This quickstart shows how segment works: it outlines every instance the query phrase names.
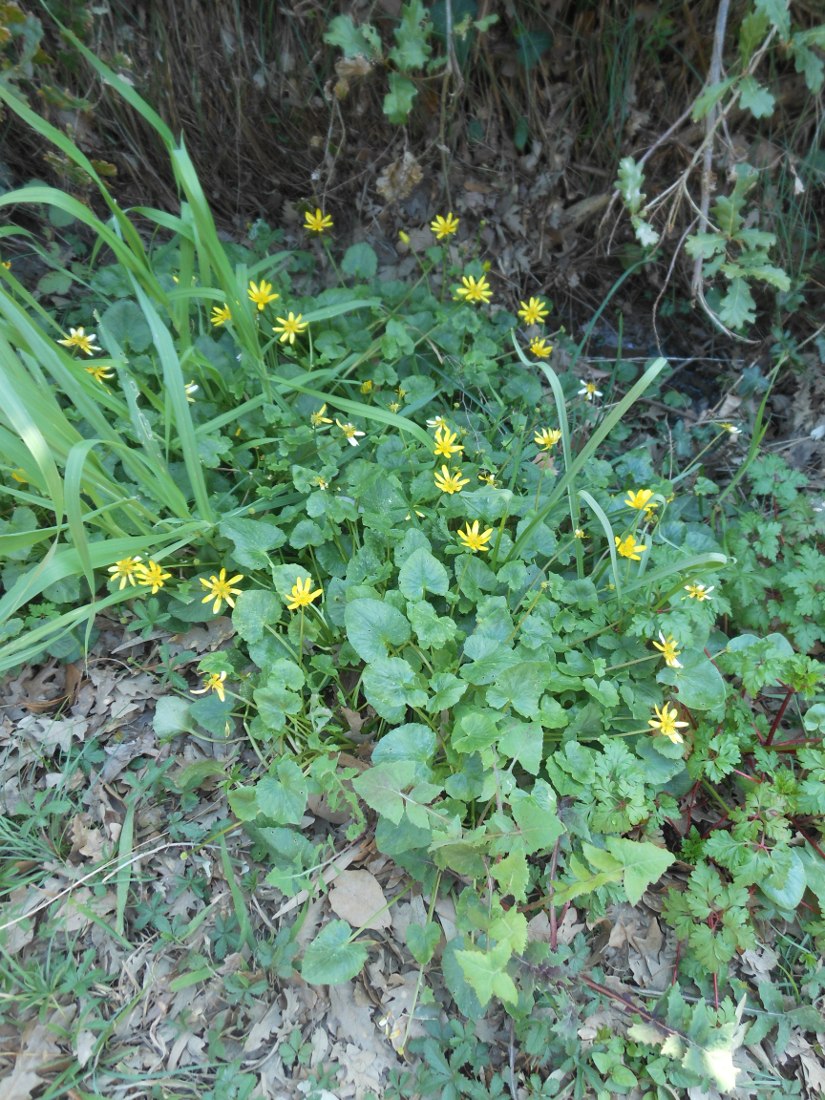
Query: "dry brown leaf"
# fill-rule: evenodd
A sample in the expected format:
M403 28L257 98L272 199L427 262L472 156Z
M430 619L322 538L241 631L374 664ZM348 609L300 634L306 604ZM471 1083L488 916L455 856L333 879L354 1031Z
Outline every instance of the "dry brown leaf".
M90 817L86 812L74 816L70 823L70 834L72 841L70 856L81 856L94 861L101 860L104 844L104 837L96 827L92 826Z
M47 1022L32 1021L25 1029L21 1037L19 1050L12 1073L3 1083L3 1100L30 1100L33 1091L42 1084L40 1070L59 1054L59 1049L53 1035L70 1023L75 1010L71 1007L58 1009Z
M356 928L385 929L391 927L391 918L386 908L387 901L382 889L376 878L370 872L363 870L345 871L338 875L330 891L329 898L331 907L336 914Z
M376 183L376 190L385 198L388 203L393 203L407 198L423 178L423 173L418 162L411 152L406 151L402 157L387 165L381 173Z

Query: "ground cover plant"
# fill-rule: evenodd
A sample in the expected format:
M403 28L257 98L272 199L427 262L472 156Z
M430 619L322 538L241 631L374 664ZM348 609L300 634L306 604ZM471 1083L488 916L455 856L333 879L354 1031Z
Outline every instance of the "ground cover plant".
M336 246L334 219L313 203L304 212L304 247L285 248L281 231L259 221L239 244L220 238L184 147L128 86L86 52L89 61L164 139L182 198L179 211L121 210L82 151L3 88L3 102L96 183L101 211L39 183L0 197L3 209L42 211L90 251L69 267L52 264L59 304L48 310L9 267L2 270L0 345L6 385L0 419L4 488L0 667L10 675L50 658L79 666L118 632L132 641L144 680L157 684L149 742L115 768L118 828L105 833L86 820L79 791L108 761L100 746L74 744L70 716L57 714L34 762L60 777L28 807L18 797L3 827L9 907L3 934L4 1027L27 1026L48 1057L14 1069L21 1092L95 1097L125 1086L187 1096L208 1078L215 1098L252 1095L262 1080L219 1029L183 1069L141 1081L119 1063L138 990L109 1012L123 951L179 949L171 992L210 988L227 1029L278 982L337 987L371 970L393 911L406 907L402 941L409 995L375 1021L394 1070L384 1095L669 1095L692 1088L797 1095L793 1066L778 1060L792 1033L800 1063L819 1029L825 697L820 652L824 513L800 474L760 450L765 401L751 423L711 417L687 428L663 358L590 375L544 296L510 297L451 209L406 236L419 276L388 282L370 245ZM589 933L645 901L670 949L633 991L614 979ZM284 1077L310 1094L329 1087L301 1030L286 1030L277 1056ZM159 835L172 859L163 889L146 890L139 861L144 836ZM649 400L687 445L657 451L633 419ZM211 916L205 869L219 868L228 903ZM366 847L388 873L346 869L341 856ZM64 893L49 878L65 865L84 868ZM262 924L259 899L275 897L281 920ZM361 904L333 897L339 880L352 882ZM54 910L39 932L50 948L29 951L41 913ZM336 286L318 290L321 262L337 272ZM146 806L154 799L168 812L163 827ZM709 478L711 457L731 474ZM30 248L50 255L32 231Z

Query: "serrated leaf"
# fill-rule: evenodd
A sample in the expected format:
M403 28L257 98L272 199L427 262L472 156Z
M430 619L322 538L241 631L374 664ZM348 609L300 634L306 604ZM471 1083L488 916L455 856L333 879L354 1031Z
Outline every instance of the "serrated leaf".
M527 917L516 908L513 907L505 910L490 923L488 933L490 938L501 944L506 944L511 954L521 954L525 949L527 942Z
M389 122L400 126L407 122L417 90L412 81L398 73L392 72L388 78L390 90L383 100L383 111Z
M706 260L720 252L724 252L726 245L724 237L718 233L698 233L687 237L685 244L685 251L694 259L700 257Z
M775 109L776 101L772 93L752 77L744 77L740 84L740 105L746 110L750 111L755 118L762 118L769 117Z
M649 222L634 214L631 218L631 223L637 240L642 247L647 248L651 248L658 244L660 237L659 232L652 227Z
M742 19L739 31L739 53L744 66L749 62L756 49L764 40L768 27L768 21L764 12L752 11Z
M432 959L441 937L441 930L434 922L430 921L423 925L412 923L408 925L405 935L407 945L416 962L421 966L425 966Z
M353 780L353 787L358 795L370 808L397 825L403 816L405 800L401 792L415 781L416 765L410 761L397 761L390 764L380 764L367 770Z
M419 547L408 556L401 566L398 578L398 587L405 599L412 601L419 601L423 599L426 592L442 595L446 594L449 588L449 576L445 567L424 547Z
M519 847L514 847L512 851L498 862L491 865L490 870L491 875L498 885L502 896L512 895L516 901L526 901L526 891L529 879L529 871L524 851Z
M771 25L776 28L780 37L784 42L788 39L790 32L790 21L789 0L754 0L754 8L765 15Z
M509 962L511 955L507 944L499 944L489 953L473 950L456 951L455 956L464 974L466 980L475 992L482 1006L486 1006L495 995L504 1003L516 1004L518 999L517 990L512 980L503 968Z
M705 88L695 100L691 114L694 122L701 120L707 115L726 93L734 83L734 78L728 78L720 82Z
M803 75L807 86L812 93L819 94L825 82L825 62L803 41L797 41L803 35L795 35L791 43L791 48L793 53L795 70Z
M390 59L403 71L423 68L432 50L427 40L432 30L429 20L429 15L421 0L410 0L401 8L401 18L395 29L396 46L389 53Z
M784 270L773 265L766 264L762 264L757 266L749 266L747 270L748 277L757 279L761 281L766 282L770 285L781 291L786 292L790 289L791 284L788 276Z
M551 787L543 780L537 780L531 793L518 789L514 790L510 797L511 810L519 828L526 855L551 848L555 841L565 830L557 814L557 803L555 794Z
M720 320L728 327L734 330L753 323L756 318L756 305L748 285L743 279L738 278L732 280L727 291L720 302L719 311Z
M367 951L365 946L359 943L351 942L352 931L349 924L342 920L334 920L327 925L307 947L301 965L301 975L308 984L339 984L350 980L358 974L367 960Z
M344 619L348 640L360 658L368 663L386 655L390 646L397 647L409 640L411 632L410 624L401 612L391 605L372 598L355 599L346 605Z
M375 28L368 23L357 26L349 15L339 15L330 20L322 39L328 44L339 47L346 58L353 58L363 56L374 58L380 56L380 38Z
M623 158L619 163L616 186L626 206L631 213L636 213L640 208L645 196L642 192L642 187L644 183L644 174L642 169L633 158L628 156Z
M653 883L659 880L675 858L669 851L649 842L638 842L616 837L606 837L605 842L607 849L622 864L624 886L628 899L632 905L638 904L645 890Z

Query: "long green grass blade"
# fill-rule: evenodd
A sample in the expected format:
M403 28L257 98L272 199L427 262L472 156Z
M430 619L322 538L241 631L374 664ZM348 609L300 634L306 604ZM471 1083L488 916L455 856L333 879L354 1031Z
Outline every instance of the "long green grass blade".
M596 456L599 446L634 403L655 380L668 363L665 358L657 358L628 392L611 410L594 431L579 454L565 470L564 474L550 493L543 507L533 518L515 542L512 553L516 556L536 526L543 522L561 497L568 492L570 486L575 484L575 479L588 462ZM527 367L533 366L516 342L514 336L514 343L518 356Z

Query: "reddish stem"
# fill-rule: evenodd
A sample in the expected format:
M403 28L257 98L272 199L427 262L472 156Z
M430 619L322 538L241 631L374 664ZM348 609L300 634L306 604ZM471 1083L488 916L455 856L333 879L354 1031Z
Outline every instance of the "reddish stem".
M771 745L776 732L788 706L795 693L794 688L787 688L787 692L785 698L782 703L772 724L764 744L766 747Z
M821 858L825 861L825 853L822 849L811 837L806 834L803 830L799 829L800 834Z

